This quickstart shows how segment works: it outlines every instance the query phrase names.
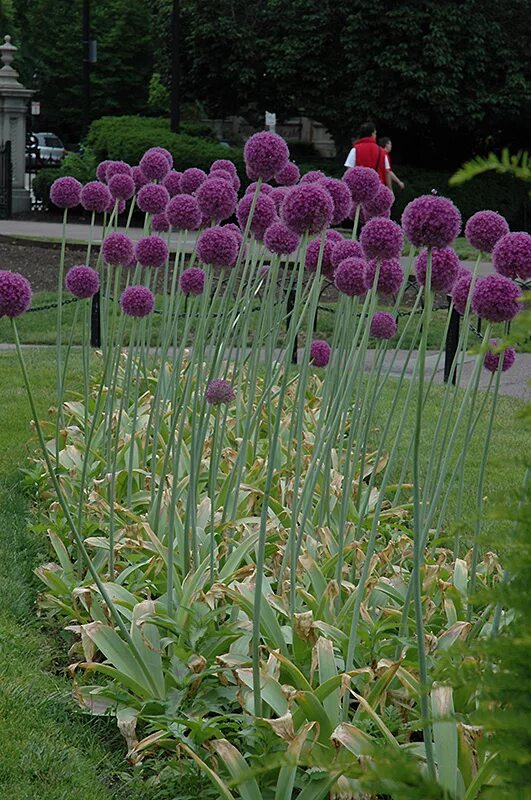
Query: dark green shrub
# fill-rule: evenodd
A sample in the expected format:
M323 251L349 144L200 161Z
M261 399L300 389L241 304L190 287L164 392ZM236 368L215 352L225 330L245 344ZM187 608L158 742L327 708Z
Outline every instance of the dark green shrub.
M88 147L81 156L72 152L65 158L59 167L50 167L44 168L38 171L33 180L33 190L37 201L41 202L44 208L49 208L49 194L52 183L59 177L68 175L74 177L83 184L95 179L96 175L95 172L97 163L93 152Z
M49 203L49 196L51 185L56 179L62 175L62 170L58 167L42 168L34 177L32 186L35 197L37 201L42 203L45 208L47 208Z

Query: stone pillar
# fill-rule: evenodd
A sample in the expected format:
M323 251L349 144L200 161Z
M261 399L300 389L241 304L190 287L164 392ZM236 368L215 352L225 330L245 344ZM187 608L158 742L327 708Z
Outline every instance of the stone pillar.
M26 119L28 100L34 92L25 88L18 80L18 73L11 65L17 48L11 44L11 37L6 34L4 43L0 48L2 67L0 71L0 145L10 140L11 144L13 176L12 199L12 209L13 213L29 211L31 207L30 193L25 187Z

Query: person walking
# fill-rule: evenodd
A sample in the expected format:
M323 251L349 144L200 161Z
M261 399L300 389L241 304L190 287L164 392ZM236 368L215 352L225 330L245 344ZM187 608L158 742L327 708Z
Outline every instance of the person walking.
M365 122L359 129L358 139L353 142L352 148L345 162L344 166L350 168L356 166L360 166L372 168L377 172L381 182L385 185L391 188L391 179L389 175L390 167L390 163L387 155L384 149L377 144L376 137L376 128L373 122Z
M379 146L386 152L389 164L389 175L391 183L396 183L400 189L404 189L405 185L396 175L392 170L391 161L390 155L392 147L392 140L388 137L381 137L378 142Z

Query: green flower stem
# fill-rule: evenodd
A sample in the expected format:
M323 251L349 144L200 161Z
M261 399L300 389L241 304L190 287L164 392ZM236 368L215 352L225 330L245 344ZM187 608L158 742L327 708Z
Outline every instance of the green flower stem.
M214 423L211 441L211 452L208 479L208 487L210 503L210 583L214 583L215 565L215 494L220 457L220 453L222 445L223 437L219 438L219 419L220 411L218 406L214 410ZM224 420L226 419L226 408Z
M68 210L66 207L63 212L61 245L58 274L58 288L57 292L58 298L56 341L57 398L58 408L58 417L56 435L56 459L58 463L59 434L59 429L64 423L62 403L63 386L62 385L62 308L65 258L67 227Z
M357 240L357 232L359 223L361 208L361 204L357 204L356 208L353 222L353 226L351 235L351 239Z

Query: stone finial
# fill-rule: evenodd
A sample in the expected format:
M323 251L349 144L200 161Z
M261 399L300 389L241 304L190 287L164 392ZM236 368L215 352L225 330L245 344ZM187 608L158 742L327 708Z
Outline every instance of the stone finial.
M23 88L17 79L19 73L11 66L18 48L12 44L10 35L5 35L4 40L4 44L0 46L0 59L3 64L0 70L0 87L6 88L11 87L17 89Z

